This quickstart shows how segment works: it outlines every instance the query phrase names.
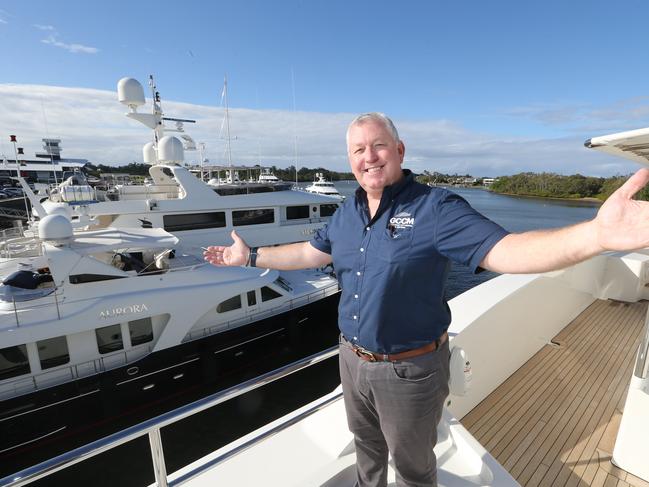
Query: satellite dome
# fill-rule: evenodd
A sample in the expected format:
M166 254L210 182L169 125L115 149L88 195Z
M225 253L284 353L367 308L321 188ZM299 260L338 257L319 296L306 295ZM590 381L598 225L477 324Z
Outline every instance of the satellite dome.
M169 163L181 163L184 159L184 151L182 143L179 139L173 136L163 136L158 143L158 157L159 161Z
M144 163L150 164L154 164L157 162L156 157L156 153L155 146L153 142L149 142L143 146L143 159Z
M63 240L73 237L73 228L70 220L61 214L55 214L53 215L49 215L40 220L38 227L39 238L42 240Z
M141 84L136 79L126 77L119 80L117 86L119 102L130 107L137 107L145 104L145 100L143 88Z

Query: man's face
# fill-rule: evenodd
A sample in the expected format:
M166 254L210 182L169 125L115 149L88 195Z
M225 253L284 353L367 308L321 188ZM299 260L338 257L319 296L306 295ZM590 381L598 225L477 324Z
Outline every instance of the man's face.
M404 158L405 148L402 142L395 141L391 133L381 122L370 120L361 124L357 124L350 128L349 134L348 155L352 171L361 187L369 194L380 196L384 187L395 183L403 177L401 167Z

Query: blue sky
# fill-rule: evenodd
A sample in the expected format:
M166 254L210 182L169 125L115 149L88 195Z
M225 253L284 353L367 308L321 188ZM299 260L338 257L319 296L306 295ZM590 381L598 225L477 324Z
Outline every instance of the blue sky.
M133 76L143 82L154 73L169 115L202 116L196 129L218 160L222 153L213 127L220 127L222 78L227 72L233 128L239 131L232 155L245 164L259 156L282 167L293 162L293 140L298 137L299 165L345 169L344 134L346 122L359 112L383 111L394 119L407 146L406 161L415 169L502 174L528 170L607 175L632 171L635 165L584 150L580 145L588 137L649 125L649 94L647 53L649 4L641 1L555 1L533 2L509 1L344 1L128 2L28 1L0 3L0 44L5 46L0 74L1 109L0 131L20 134L34 152L46 126L50 136L62 136L67 156L90 157L93 161L123 163L140 158L135 138L148 136L128 120L112 121L109 100L120 77ZM116 150L114 137L121 123L133 138L123 139L123 150ZM94 117L88 112L96 95L103 114ZM78 92L83 101L57 88L93 90ZM115 102L115 114L125 111ZM0 152L10 150L4 141Z

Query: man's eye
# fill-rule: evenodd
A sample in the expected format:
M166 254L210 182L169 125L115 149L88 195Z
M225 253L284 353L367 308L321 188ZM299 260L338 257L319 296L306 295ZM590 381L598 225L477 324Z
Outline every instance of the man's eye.
M355 154L359 154L363 152L363 149L361 148L359 148L355 150L354 153Z

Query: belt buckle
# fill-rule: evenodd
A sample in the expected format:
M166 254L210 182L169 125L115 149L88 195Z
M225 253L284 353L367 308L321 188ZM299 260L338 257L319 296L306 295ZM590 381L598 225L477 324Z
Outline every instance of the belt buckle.
M363 356L367 358L370 362L375 362L376 360L375 354L363 348L358 346L354 346L353 349L356 355L360 357Z

